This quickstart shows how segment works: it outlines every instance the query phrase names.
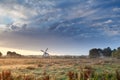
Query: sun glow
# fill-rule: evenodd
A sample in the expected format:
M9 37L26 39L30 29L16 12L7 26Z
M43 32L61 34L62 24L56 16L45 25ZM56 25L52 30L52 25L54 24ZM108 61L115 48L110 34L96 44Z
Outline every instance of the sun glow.
M39 52L36 51L24 50L11 48L0 47L0 51L1 51L3 55L6 55L7 51L12 51L13 52L14 51L19 54L24 55L42 55L42 53L38 51Z

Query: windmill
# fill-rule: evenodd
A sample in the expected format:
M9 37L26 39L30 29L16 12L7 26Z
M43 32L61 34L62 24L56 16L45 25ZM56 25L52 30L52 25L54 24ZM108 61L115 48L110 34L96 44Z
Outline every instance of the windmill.
M43 54L42 57L47 58L49 57L49 53L47 53L48 47L45 51L43 50L40 51L44 53Z

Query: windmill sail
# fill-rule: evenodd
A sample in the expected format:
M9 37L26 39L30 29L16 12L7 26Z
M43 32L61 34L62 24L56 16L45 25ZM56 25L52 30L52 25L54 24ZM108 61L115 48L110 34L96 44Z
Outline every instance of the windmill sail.
M45 58L49 57L49 54L47 53L48 47L45 51L43 50L40 51L43 52L43 55L41 55Z
M44 52L42 49L41 52Z
M47 52L48 48L44 51Z

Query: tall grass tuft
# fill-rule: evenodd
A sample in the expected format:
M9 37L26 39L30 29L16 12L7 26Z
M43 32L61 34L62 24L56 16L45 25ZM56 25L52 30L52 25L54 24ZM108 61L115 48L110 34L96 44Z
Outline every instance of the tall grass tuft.
M78 73L77 73L70 71L68 73L69 80L78 80Z
M50 77L45 71L42 76L42 80L50 80Z
M9 70L3 70L1 76L2 80L14 80L12 78L11 71Z
M25 75L24 78L24 80L35 80L35 78L31 75Z
M116 76L117 80L120 80L120 73L117 69L116 71Z
M90 66L86 66L82 68L80 68L80 72L78 76L79 77L78 80L88 80L94 75L94 71L92 67Z

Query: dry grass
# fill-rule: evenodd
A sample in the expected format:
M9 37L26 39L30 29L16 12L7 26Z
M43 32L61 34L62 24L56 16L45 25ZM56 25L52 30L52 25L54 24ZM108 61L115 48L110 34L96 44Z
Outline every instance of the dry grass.
M116 60L115 64L109 64L112 62L106 59L50 59L28 58L30 59L25 58L19 59L13 58L7 58L5 59L0 59L0 72L1 70L0 76L0 80L92 80L98 80L99 77L99 80L120 80L120 71L119 73L120 64L119 66L120 61L118 60ZM97 79L92 79L92 78L96 78ZM108 72L105 71L108 70ZM104 75L105 77L102 76Z

